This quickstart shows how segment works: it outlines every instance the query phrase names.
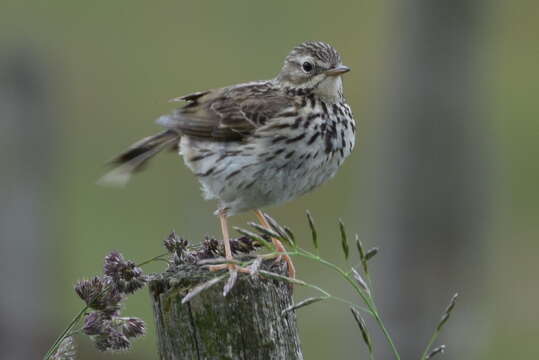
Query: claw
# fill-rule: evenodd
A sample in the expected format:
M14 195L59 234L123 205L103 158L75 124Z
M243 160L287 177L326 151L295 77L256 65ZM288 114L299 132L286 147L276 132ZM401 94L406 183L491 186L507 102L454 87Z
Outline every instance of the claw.
M235 271L245 273L251 273L251 270L247 267L242 267L238 265L234 264L220 264L216 265L211 265L207 268L211 271L218 271L222 270L227 269L231 272Z

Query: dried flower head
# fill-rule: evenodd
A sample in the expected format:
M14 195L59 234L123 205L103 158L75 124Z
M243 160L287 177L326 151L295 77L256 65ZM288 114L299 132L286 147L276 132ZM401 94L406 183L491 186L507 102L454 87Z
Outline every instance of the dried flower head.
M219 241L214 238L206 237L202 244L202 249L195 253L191 254L198 260L210 259L222 256L224 256L224 249L222 245ZM248 254L255 251L260 246L259 242L255 239L251 237L247 236L242 236L238 238L230 239L230 243L231 249L234 254L242 253L244 254Z
M120 292L128 294L132 293L144 286L146 282L146 278L141 268L136 266L134 262L125 260L121 253L114 251L105 257L104 268L104 273L111 278L115 286Z
M101 334L94 337L94 342L97 349L101 351L116 351L127 350L131 344L127 337L122 333L116 329L112 327L108 327L105 332Z
M87 313L85 308L78 317L77 321L83 316L82 332L91 338L98 350L103 351L127 350L130 346L129 339L144 335L145 331L144 323L141 319L128 317L120 317L120 303L127 295L143 287L147 281L147 277L143 274L142 269L133 262L125 259L121 253L114 251L106 256L104 262L104 275L87 280L82 280L76 283L75 290L78 295L86 304L88 308L94 310ZM54 359L72 359L62 355L64 357L54 357ZM75 322L66 331L71 330Z
M83 328L83 332L87 335L98 335L106 332L107 329L110 325L110 321L111 317L110 315L100 311L96 311L98 312L93 312L87 315L84 319Z
M200 259L205 259L214 258L220 256L221 256L222 250L219 245L219 244L218 240L214 238L206 237L202 243L202 250L196 254L197 258Z
M50 359L53 360L75 360L76 356L76 350L73 338L72 336L68 336L63 340L55 352Z
M179 265L185 263L196 263L196 258L193 253L188 251L188 246L189 244L187 240L177 236L174 230L164 241L164 245L168 252L172 254L171 260L172 264Z
M95 345L100 351L115 350L126 350L130 345L129 338L135 338L144 335L145 331L145 324L141 319L129 317L119 317L115 315L110 315L100 311L89 313L84 319L83 332L91 337Z
M167 250L171 253L176 253L180 258L182 254L187 250L188 242L188 241L182 238L177 236L177 235L174 230L164 241L164 245Z
M122 299L122 295L112 284L111 279L104 277L95 277L89 280L80 280L75 286L75 290L78 295L91 309L112 312L116 311L119 307L119 304Z
M231 239L230 242L231 248L233 253L241 253L248 254L255 251L260 245L256 243L253 239L246 236L245 236L240 237L235 239Z
M144 321L138 318L130 317L124 317L122 318L117 318L116 321L118 322L120 330L127 338L133 338L145 335L145 325Z

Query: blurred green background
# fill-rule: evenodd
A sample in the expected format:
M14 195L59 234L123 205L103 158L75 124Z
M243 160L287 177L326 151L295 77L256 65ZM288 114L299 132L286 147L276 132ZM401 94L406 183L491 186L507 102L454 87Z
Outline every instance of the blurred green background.
M0 48L4 97L0 121L20 119L2 128L3 189L2 278L1 337L15 360L41 355L82 304L71 288L76 280L100 273L104 255L115 248L137 262L163 251L161 241L172 229L193 242L199 241L207 234L218 235L214 203L202 201L196 180L175 154L164 154L123 190L98 187L95 181L104 173L103 163L135 140L159 130L152 120L174 108L167 100L193 91L275 76L289 50L302 41L314 39L328 42L336 47L353 71L344 78L345 93L359 121L359 145L333 182L294 202L268 211L276 218L294 229L303 247L310 247L304 211L309 208L317 220L321 236L321 254L344 266L338 239L337 218L342 218L350 232L358 232L365 243L383 248L374 265L377 296L383 302L388 329L396 328L395 304L428 297L431 306L411 313L432 329L452 292L461 291L460 304L441 341L449 346L448 358L520 359L538 358L537 339L539 335L537 240L539 235L538 148L539 127L537 106L539 50L537 44L539 3L535 1L494 2L474 0L470 19L473 41L462 35L475 65L463 93L474 98L472 106L480 114L481 122L472 120L474 136L479 134L482 171L474 172L473 189L483 190L479 206L465 217L478 234L476 244L448 267L431 268L428 255L414 257L407 266L392 270L401 248L377 235L382 216L378 210L381 203L398 204L392 192L380 190L380 165L394 168L382 154L389 140L385 110L408 88L391 86L402 49L410 39L423 39L425 34L406 33L410 27L394 25L421 22L412 8L403 9L397 1L321 2L195 1L2 1L0 13ZM349 310L339 304L323 303L297 311L305 359L355 359L367 356ZM136 359L157 358L151 309L147 293L143 291L130 298L123 313L146 319L149 335L135 343L133 352L118 354L115 358ZM297 260L298 276L342 296L353 296L344 283L315 264ZM434 275L432 280L423 279L426 291L406 287L395 295L401 272ZM424 346L428 338L422 332L408 340L416 324L413 320L403 326L411 331L396 331L397 342L404 347ZM21 212L12 211L24 201L16 193L16 185L29 182L36 195ZM80 359L108 359L111 354L99 354L87 340L80 340ZM397 125L394 136L410 126L396 112L392 119ZM21 231L38 217L37 232L23 237ZM253 219L249 213L231 219L236 226ZM464 156L477 156L473 137ZM296 300L309 296L308 290L296 289ZM456 249L447 249L437 255L441 262ZM21 346L34 356L17 358ZM24 111L5 111L18 101ZM148 271L160 271L162 264L148 266ZM444 273L458 274L445 283ZM443 17L434 20L432 26L447 21ZM15 127L24 122L23 136ZM31 236L34 246L23 247ZM19 271L31 268L26 278ZM413 63L413 53L403 63ZM12 233L7 228L19 221ZM432 151L418 147L418 153ZM383 300L391 292L392 301Z

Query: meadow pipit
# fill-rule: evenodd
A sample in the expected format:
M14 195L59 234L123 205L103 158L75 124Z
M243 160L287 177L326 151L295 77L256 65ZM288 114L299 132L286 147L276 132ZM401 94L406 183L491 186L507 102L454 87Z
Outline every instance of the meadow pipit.
M253 209L263 226L270 227L259 208L286 202L310 191L333 177L345 159L354 148L356 127L351 110L344 97L341 75L351 70L342 64L340 56L332 46L319 41L307 41L294 48L285 59L282 69L274 79L247 83L193 93L173 100L187 102L184 106L156 120L167 130L138 141L112 161L116 167L103 178L103 182L126 183L132 173L138 170L152 157L164 149L177 148L185 163L199 179L206 199L217 199L220 205L217 211L221 223L226 259L232 260L226 216ZM243 271L236 264L214 265L213 270L227 268L231 271ZM288 263L289 274L293 277L296 271L288 255L282 255ZM276 239L272 239L277 251L284 252L284 246Z

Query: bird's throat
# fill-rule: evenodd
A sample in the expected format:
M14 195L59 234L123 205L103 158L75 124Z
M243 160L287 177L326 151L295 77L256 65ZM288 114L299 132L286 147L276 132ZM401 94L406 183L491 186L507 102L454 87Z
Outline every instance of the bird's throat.
M342 98L343 89L342 84L342 80L340 76L329 76L323 80L313 89L313 93L317 95L324 100L328 102L333 103L339 102Z

